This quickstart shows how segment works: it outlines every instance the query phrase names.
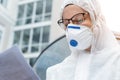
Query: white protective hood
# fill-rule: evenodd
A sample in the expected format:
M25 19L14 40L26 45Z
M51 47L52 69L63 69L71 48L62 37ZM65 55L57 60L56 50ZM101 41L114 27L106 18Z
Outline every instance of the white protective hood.
M93 28L94 38L92 44L91 52L90 53L83 51L78 52L80 53L73 53L73 51L69 57L68 57L62 62L56 65L49 68L48 67L47 74L47 79L45 80L120 80L120 48L118 43L113 34L106 26L105 20L100 9L99 2L98 4L97 0L65 0L62 6L61 10L61 14L62 16L62 12L65 6L69 4L72 4L80 6L80 7L89 12L91 18L93 23Z

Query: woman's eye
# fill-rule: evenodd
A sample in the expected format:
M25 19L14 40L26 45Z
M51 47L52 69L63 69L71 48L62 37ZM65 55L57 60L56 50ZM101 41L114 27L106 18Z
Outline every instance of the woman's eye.
M80 23L84 21L85 20L81 19L77 21Z

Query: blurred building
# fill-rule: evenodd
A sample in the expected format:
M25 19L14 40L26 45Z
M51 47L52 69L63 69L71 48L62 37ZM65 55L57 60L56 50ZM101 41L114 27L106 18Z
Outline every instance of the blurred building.
M15 23L16 17L17 13L16 15L17 12L18 0L0 0L0 51L2 51L6 49L11 46L11 42L12 34L13 27Z
M64 32L59 28L57 24L57 20L59 19L58 13L60 13L60 9L61 1L58 2L57 0L0 0L0 50L2 51L14 45L17 45L22 51L25 57L28 61L31 64L44 48L50 43L60 36L64 34Z

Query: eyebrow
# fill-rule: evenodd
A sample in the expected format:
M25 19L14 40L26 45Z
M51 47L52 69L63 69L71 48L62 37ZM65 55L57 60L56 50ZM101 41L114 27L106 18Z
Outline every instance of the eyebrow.
M82 12L74 14L71 18L69 18L70 19L79 14L88 14L88 12ZM62 17L63 21L64 20L67 19L69 19L67 18L66 18L63 19L63 16Z

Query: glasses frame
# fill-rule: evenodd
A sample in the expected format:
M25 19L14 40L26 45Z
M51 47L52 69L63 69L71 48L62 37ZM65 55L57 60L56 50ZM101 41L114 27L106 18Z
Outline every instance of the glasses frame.
M65 26L63 27L68 26L63 23L64 20L68 20L69 23L70 21L74 22L73 19L76 15L82 14L85 20L85 15L89 13L85 12L83 13L78 13L74 15L69 19L59 19L57 22L60 27L62 23L63 25ZM83 21L84 21L84 20L83 19ZM77 22L77 21L76 20L76 22Z

